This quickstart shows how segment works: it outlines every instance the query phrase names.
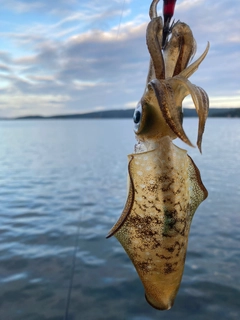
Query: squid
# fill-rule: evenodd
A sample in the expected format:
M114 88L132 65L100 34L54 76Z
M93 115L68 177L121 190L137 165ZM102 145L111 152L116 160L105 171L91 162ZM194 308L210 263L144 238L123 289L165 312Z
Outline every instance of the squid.
M208 193L201 179L199 170L187 152L173 144L172 140L179 138L189 146L193 146L183 128L183 109L182 104L185 97L190 95L199 118L197 141L197 145L201 153L202 138L209 107L208 95L202 88L191 83L189 78L197 69L206 56L209 49L209 43L200 57L194 62L190 63L196 51L196 42L189 26L182 22L178 21L169 27L169 36L164 33L164 25L162 17L157 15L157 8L158 0L153 0L150 9L150 20L146 32L146 41L150 56L150 62L146 85L143 95L136 107L133 118L134 124L134 129L137 141L134 152L128 156L128 194L125 206L119 219L108 233L107 238L114 235L122 245L132 262L139 276L144 287L146 300L153 307L160 310L169 310L172 306L180 285L183 274L191 222L194 214L201 202L207 198Z

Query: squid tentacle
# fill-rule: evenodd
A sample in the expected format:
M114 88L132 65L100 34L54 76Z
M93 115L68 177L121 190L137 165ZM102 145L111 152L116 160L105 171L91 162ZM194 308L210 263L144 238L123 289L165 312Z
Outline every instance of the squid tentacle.
M209 105L209 100L207 95L205 91L201 88L193 84L188 80L186 78L179 76L177 76L173 78L168 80L175 88L174 89L175 95L179 97L179 99L183 100L186 96L186 95L190 94L192 98L195 107L199 118L198 134L197 145L201 153L202 134L203 135L206 120L208 115Z
M189 62L193 57L196 51L196 43L191 31L190 27L186 24L181 22L177 22L172 29L172 35L170 39L165 46L163 51L165 64L166 74L166 78L174 76L178 74L185 69Z
M147 29L147 33L146 40L149 52L150 53L155 72L156 78L159 79L164 79L165 77L165 70L163 57L162 52L161 44L163 25L162 19L161 17L157 17L152 19L148 25Z
M179 75L180 76L187 78L188 78L197 70L199 66L206 56L209 50L210 45L209 42L208 42L205 50L201 56L194 62L191 64L185 69L180 72Z
M172 34L172 36L165 46L164 51L163 49L163 54L165 66L165 77L167 78L172 77L175 69L176 65L180 52L180 40L181 42L180 36L173 27Z
M153 0L150 6L149 12L149 16L151 20L152 20L152 19L157 17L157 5L159 1L160 0Z
M174 133L183 141L188 145L193 147L193 145L185 133L183 128L182 125L182 112L181 107L176 107L175 102L175 92L169 81L159 81L156 79L150 83L153 88L160 108L165 120Z
M179 22L174 27L175 31L179 34L181 40L180 41L180 51L179 55L173 75L173 76L177 75L183 70L186 68L189 62L193 57L196 51L196 43L191 30L189 26L185 23Z

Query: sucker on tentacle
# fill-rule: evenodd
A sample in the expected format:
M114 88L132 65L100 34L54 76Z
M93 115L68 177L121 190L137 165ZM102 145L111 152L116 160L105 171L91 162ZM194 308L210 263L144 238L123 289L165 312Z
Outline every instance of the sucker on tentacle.
M138 143L135 147L135 153L128 156L129 161L128 165L129 185L127 201L122 214L110 231L107 237L115 236L122 245L133 263L145 289L145 296L150 305L157 309L164 310L170 309L174 302L182 277L191 222L196 209L208 194L201 180L200 172L186 151L174 145L171 141L178 137L188 145L193 146L182 126L183 115L182 108L182 101L190 94L199 118L197 145L200 151L204 129L209 107L209 101L206 92L201 88L191 83L188 79L197 69L207 54L210 44L196 61L189 65L196 51L196 43L189 26L179 21L169 28L176 0L164 0L164 23L157 13L157 5L160 0L153 0L149 11L150 21L148 25L146 37L150 58L149 70L145 90L134 112L134 129Z

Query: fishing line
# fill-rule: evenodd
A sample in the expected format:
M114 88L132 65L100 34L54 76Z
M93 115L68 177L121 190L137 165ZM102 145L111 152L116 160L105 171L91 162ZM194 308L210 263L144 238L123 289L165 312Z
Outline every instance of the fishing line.
M70 278L68 292L66 305L65 312L64 320L68 320L69 307L70 307L71 294L73 285L74 273L75 273L76 259L78 248L79 238L80 232L81 216L80 216L78 225L77 230L75 241L74 249L72 259L72 264Z
M118 25L117 30L116 40L118 40L120 32L122 22L123 14L125 6L125 0L123 0L122 5L121 12ZM105 107L107 99L106 94L105 94L103 98L103 106Z
M75 273L76 259L78 248L79 239L80 231L81 220L81 216L80 216L76 234L75 242L72 259L72 264L70 276L68 292L67 297L65 312L64 320L68 320L69 311L71 298L71 294L73 285L74 273ZM118 26L117 33L117 39L118 39L120 31L123 15L125 4L125 0L123 0L122 8Z
M122 22L123 15L125 4L125 0L123 0L122 8L120 17L119 22L117 34L117 39L118 39L120 31L120 27Z

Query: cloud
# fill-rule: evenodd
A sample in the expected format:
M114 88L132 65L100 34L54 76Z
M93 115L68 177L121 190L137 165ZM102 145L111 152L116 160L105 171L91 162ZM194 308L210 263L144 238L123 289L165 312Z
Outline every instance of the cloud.
M15 16L18 11L18 23L8 29L1 32L0 36L6 44L4 51L0 51L0 116L8 116L28 114L48 114L84 112L91 110L125 108L133 107L140 98L144 88L148 68L149 58L145 40L145 36L147 21L147 11L141 11L146 5L140 4L135 0L127 1L123 7L123 1L85 1L84 5L78 1L71 1L67 4L63 1L58 1L58 9L54 8L54 2L48 1L36 1L33 7L31 1L19 1L19 7L14 7L15 1L4 2L0 0L0 4L6 7ZM176 9L176 19L180 18L191 26L198 44L197 58L204 50L208 39L211 44L209 53L197 72L192 78L192 82L204 88L209 94L212 107L240 106L239 102L239 73L235 71L240 69L239 51L240 43L238 21L239 5L230 1L230 6L223 1L210 3L205 0L183 0L178 3ZM34 16L38 11L37 22L33 19L30 25L26 25L22 17L24 9ZM123 12L123 20L120 19Z
M0 51L0 61L4 62L5 63L10 63L10 62L12 58L11 59L11 54L6 51Z
M7 65L1 64L0 65L0 71L3 72L9 72L10 70L10 69Z
M12 11L19 13L34 12L41 10L39 11L45 11L50 10L53 12L58 12L59 9L64 10L71 10L76 4L77 6L78 1L74 0L67 0L69 1L61 0L56 1L58 2L43 0L39 1L23 0L7 0L9 1L0 0L0 4L2 8L3 7L7 8Z

